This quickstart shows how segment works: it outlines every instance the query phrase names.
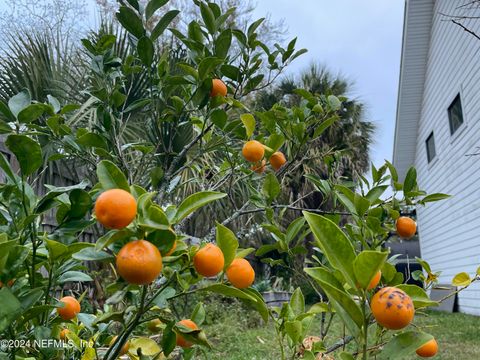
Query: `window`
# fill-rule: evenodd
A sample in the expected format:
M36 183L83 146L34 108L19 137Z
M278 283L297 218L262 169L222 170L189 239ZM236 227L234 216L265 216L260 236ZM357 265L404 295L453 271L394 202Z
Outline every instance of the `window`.
M448 116L449 118L450 132L452 136L463 123L463 118L462 107L461 103L460 94L458 94L451 104L448 109Z
M426 141L427 158L429 163L435 158L436 154L435 147L434 136L433 132L431 132Z

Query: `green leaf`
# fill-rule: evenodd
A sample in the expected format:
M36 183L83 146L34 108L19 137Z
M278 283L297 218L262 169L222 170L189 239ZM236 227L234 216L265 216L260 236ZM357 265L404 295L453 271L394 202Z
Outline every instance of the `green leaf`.
M407 172L404 182L403 189L404 193L407 194L413 190L415 189L417 176L416 170L414 167L410 167L408 171Z
M357 214L361 216L363 216L369 208L371 204L370 203L367 199L360 195L356 193L354 195L354 204L356 211Z
M353 265L357 281L361 288L366 289L372 279L382 267L387 258L388 254L387 252L372 251L366 250L358 254L355 260Z
M228 118L226 112L222 109L215 109L211 114L210 116L213 124L215 124L218 128L223 129L225 126L227 122Z
M255 248L247 248L245 249L238 249L236 253L235 258L244 258L250 254L254 252L255 252Z
M90 282L94 280L88 275L79 271L68 271L64 273L58 278L58 282L61 284L68 282Z
M36 120L41 116L43 115L46 109L46 105L42 104L31 104L19 112L18 117L18 121L21 123L29 123Z
M8 107L4 102L0 101L0 112L3 116L6 121L9 122L15 122L16 119L14 115Z
M12 132L13 130L11 126L2 120L0 120L0 134L7 134Z
M176 292L176 290L175 289L171 287L167 287L159 294L152 300L154 304L158 306L160 308L164 308L168 307L168 300L175 296Z
M190 214L199 208L204 206L214 201L224 198L227 195L224 193L212 191L203 191L191 195L184 199L178 207L177 212L175 218L175 222L179 222L185 218Z
M172 328L175 324L174 322L170 322L164 330L162 335L161 344L162 349L165 356L169 356L170 353L175 349L176 343L176 335Z
M470 285L471 281L471 279L468 273L464 272L462 272L457 274L456 274L452 280L452 285L457 286L466 286Z
M21 304L17 298L12 293L8 287L3 287L0 291L0 303L3 306L0 306L0 333L3 333L19 315L21 311Z
M329 95L328 98L328 102L330 106L333 111L336 111L340 109L342 103L341 102L337 97L333 95Z
M407 331L393 337L384 347L381 353L381 359L389 359L391 360L404 358L412 354L414 354L417 349L432 339L434 339L432 335L421 332L413 331Z
M84 134L77 138L76 142L81 145L87 147L94 147L101 148L107 150L108 150L108 146L106 141L105 138L98 134L97 134L90 132L85 134Z
M256 123L255 118L253 115L249 114L242 114L240 117L241 120L244 125L246 132L247 138L250 138L253 134L255 129Z
M68 252L68 248L66 245L56 241L49 239L45 239L45 244L49 254L50 259L53 261L57 260L59 258Z
M199 302L195 307L190 318L197 326L201 326L205 320L206 316L206 312L202 302Z
M217 293L223 295L240 299L250 300L251 301L256 302L257 300L255 297L242 290L229 286L222 284L214 284L209 286L199 289L201 291L205 291Z
M339 354L339 360L355 360L355 359L352 354L345 352L343 352Z
M270 252L278 249L278 243L276 244L271 244L263 245L260 247L258 249L255 254L257 257L261 257L266 254Z
M216 68L216 67L224 62L224 61L225 60L214 57L209 57L202 59L198 67L198 72L200 81L205 79L212 74L212 73Z
M219 247L222 251L225 259L224 269L226 269L236 257L236 252L239 245L238 241L234 233L229 229L221 224L217 223L216 228L216 242Z
M139 221L139 226L147 228L149 230L170 230L170 224L166 214L158 205L151 205L146 212L141 215Z
M144 65L148 67L152 66L154 55L154 45L151 39L145 36L139 39L137 46L137 50L139 57Z
M145 11L146 20L148 21L153 14L160 8L166 4L170 0L150 0L147 5Z
M298 234L301 231L305 224L305 218L303 217L299 217L290 223L285 234L285 240L287 244L291 242Z
M446 199L452 196L449 196L451 195L440 193L435 193L425 196L421 201L422 203L433 202L434 202Z
M335 123L338 119L337 117L332 117L324 121L318 126L316 128L314 132L314 134L312 138L315 139L322 135L325 130L326 130Z
M84 179L81 183L70 186L62 187L57 187L50 185L45 185L49 190L38 202L35 208L34 213L39 214L52 208L55 204L54 199L60 195L73 190L78 189L84 189L90 185L88 180Z
M254 22L249 26L247 31L248 37L251 37L262 23L265 21L265 18L260 18Z
M22 110L31 104L31 97L29 91L25 89L11 98L8 102L8 105L11 112L15 117L17 117L21 110Z
M373 203L380 198L380 197L385 191L388 187L388 185L380 185L382 186L377 186L373 188L367 193L366 198L368 200L372 203Z
M124 28L138 39L139 39L144 35L145 31L142 21L137 15L134 10L130 9L131 8L125 6L121 6L119 10L116 14L117 19Z
M438 306L439 303L430 299L424 289L421 288L415 285L405 284L400 284L396 286L396 287L402 290L409 295L413 302L415 309L433 306Z
M137 338L133 338L130 340L129 353L130 354L138 355L136 354L140 353L142 354L142 358L155 358L161 351L161 349L155 340L149 338L143 337L139 337Z
M26 176L30 175L40 168L43 162L42 155L42 150L39 144L35 141L28 137L24 135L18 135L12 134L7 137L5 144L10 151L15 155L20 165L21 170L23 175Z
M127 113L137 109L142 108L151 102L151 99L138 99L131 103L127 108L122 111L125 113Z
M206 27L212 36L216 31L215 18L215 17L211 9L203 2L201 2L200 7L201 14Z
M130 189L126 177L123 173L113 162L106 160L102 160L97 167L97 176L101 185L104 190L114 189L118 188L130 192Z
M2 169L8 178L14 183L16 183L15 175L14 174L10 166L10 165L5 157L1 151L0 153L0 169Z
M160 37L164 32L169 25L173 20L179 13L180 11L176 10L172 10L168 12L167 12L159 21L155 27L152 31L151 36L151 40L154 41Z
M305 311L305 299L303 294L300 288L297 288L292 295L291 299L290 300L290 306L292 309L295 315L299 315L304 313Z
M298 320L294 320L296 321L289 321L285 322L285 330L287 334L294 343L297 343L301 341L302 331L302 322Z
M72 255L72 258L79 260L86 261L98 261L113 260L114 256L111 255L104 251L98 251L91 247L87 247L77 252Z
M335 310L342 318L346 325L353 334L356 334L363 325L363 316L359 305L354 301L350 295L345 292L341 283L336 279L334 275L330 273L324 268L307 268L303 270L310 276L318 282L322 289L326 294Z
M281 192L280 185L276 177L273 173L268 173L268 174L265 178L262 191L268 202L271 203L280 193Z
M356 288L356 280L353 268L353 264L356 258L354 248L350 241L339 227L335 223L323 216L303 211L303 213L315 237L317 246L320 248L327 258L331 265L342 273L351 287Z
M219 36L215 41L215 55L220 58L226 58L231 45L232 39L232 31L229 29L225 29Z

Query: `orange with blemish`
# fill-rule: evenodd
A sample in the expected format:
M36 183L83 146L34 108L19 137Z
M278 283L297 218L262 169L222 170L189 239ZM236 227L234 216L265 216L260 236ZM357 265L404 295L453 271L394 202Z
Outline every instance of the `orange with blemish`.
M395 287L386 287L381 289L372 297L371 304L371 309L377 323L388 329L395 330L401 329L409 325L413 319L415 311L412 299L403 291Z

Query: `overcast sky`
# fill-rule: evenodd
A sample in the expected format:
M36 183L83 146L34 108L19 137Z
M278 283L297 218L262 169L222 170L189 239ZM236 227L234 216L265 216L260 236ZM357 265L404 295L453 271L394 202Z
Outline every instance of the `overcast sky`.
M283 18L288 25L289 35L298 37L297 46L306 48L310 51L292 64L292 70L298 70L306 66L312 61L318 61L355 82L353 94L367 104L368 116L377 126L374 145L370 151L374 164L379 166L383 164L384 159L391 160L392 155L399 73L404 10L404 0L334 0L260 0L256 9L256 16L261 17L270 12L273 20Z
M371 154L374 164L380 167L384 159L392 159L396 103L398 84L403 20L404 0L259 0L255 12L256 17L260 18L270 13L272 20L284 19L287 26L290 37L298 36L297 46L306 48L310 51L292 64L290 71L296 72L313 61L323 63L335 72L339 72L355 83L352 95L366 103L368 118L378 126ZM5 4L0 0L0 11ZM91 6L92 17L96 17ZM92 4L95 0L87 0Z

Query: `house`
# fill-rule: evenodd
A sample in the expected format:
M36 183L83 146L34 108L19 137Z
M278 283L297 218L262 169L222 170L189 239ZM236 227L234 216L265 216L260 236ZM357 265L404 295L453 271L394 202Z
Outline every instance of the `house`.
M450 194L451 198L416 209L422 259L429 262L434 271L441 271L440 283L449 284L455 274L465 271L473 277L480 264L480 156L467 156L479 152L480 140L480 40L452 21L451 15L472 15L472 6L463 7L470 0L407 0L406 3L393 161L398 170L400 178L404 177L410 165L416 166L419 185L429 193L440 192ZM459 294L457 302L459 311L467 313L480 315L480 285L475 284ZM465 19L460 22L469 30L480 35L480 19Z

